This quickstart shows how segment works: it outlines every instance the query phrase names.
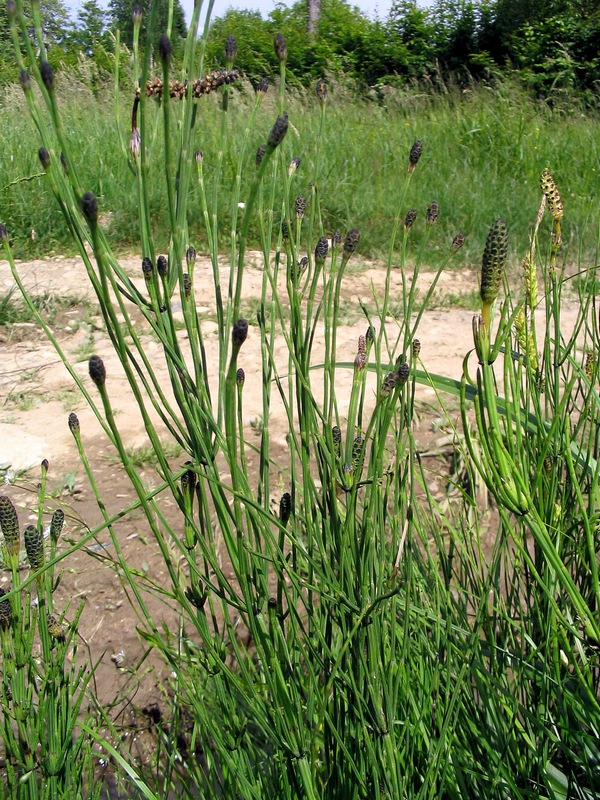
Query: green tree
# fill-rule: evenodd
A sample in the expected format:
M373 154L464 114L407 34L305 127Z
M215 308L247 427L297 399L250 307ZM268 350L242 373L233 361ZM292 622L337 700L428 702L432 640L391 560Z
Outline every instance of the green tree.
M107 32L108 14L99 4L96 0L86 0L78 11L77 16L76 25L73 37L75 45L88 56L93 57L99 45L103 47L107 46Z
M488 43L487 47L499 64L503 64L507 61L520 70L523 77L537 93L544 94L561 89L569 91L583 91L592 102L597 102L597 84L600 79L600 0L547 0L543 3L532 0L496 0L493 12L488 18L483 33Z
M40 10L42 22L42 26L45 43L50 46L58 44L67 44L72 31L72 24L67 7L62 0L40 0Z
M147 27L150 23L152 0L109 0L109 14L112 27L120 29L122 42L128 46L132 46L133 38L133 10L135 6L139 6L143 15L140 36L141 42L145 40ZM174 48L177 49L178 39L182 40L186 36L187 30L184 13L180 0L174 0L173 7L173 15L171 37ZM156 44L161 34L167 32L169 12L169 0L158 0L156 23L152 41Z

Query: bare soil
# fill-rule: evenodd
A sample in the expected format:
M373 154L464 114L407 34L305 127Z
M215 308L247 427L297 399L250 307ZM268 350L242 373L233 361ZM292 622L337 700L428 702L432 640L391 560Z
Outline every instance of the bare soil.
M78 456L67 422L68 414L75 410L80 420L83 442L109 513L117 512L134 500L134 492L104 432L40 327L28 321L0 328L0 475L12 476L12 484L0 488L18 507L22 527L34 518L41 459L51 462L48 481L49 507L62 506L68 514L62 548L100 522L101 516ZM160 703L160 668L149 661L138 667L144 649L136 631L136 619L122 585L103 558L112 548L107 537L64 559L55 601L57 611L84 598L86 602L80 625L81 643L88 648L91 662L99 662L94 681L100 702L112 704L126 691L132 704L125 709L123 722L131 712ZM19 274L31 295L44 299L42 305L56 340L96 397L97 393L87 375L87 361L92 352L101 355L107 368L107 383L123 441L133 451L149 444L138 408L105 331L81 260L58 257L18 264ZM426 311L420 326L421 359L428 371L460 379L464 355L472 349L472 310L456 306ZM375 311L374 297L382 296L386 270L379 264L363 262L344 279L344 323L338 331L339 360L354 360L358 336L367 330L359 300ZM132 513L115 526L127 562L159 583L168 581L160 555L141 513ZM249 440L262 410L259 335L252 327L239 359L247 375L244 387L244 415ZM217 342L214 303L209 293L200 297L198 286L213 287L209 261L198 260L195 271L196 297L210 364L215 362ZM473 269L454 269L441 275L436 297L463 297L468 301L477 286L477 275ZM259 296L262 277L258 254L251 258L244 277L244 297L247 304ZM147 331L139 332L163 387L169 384L168 374L158 344ZM285 446L286 419L276 404L268 422L274 446ZM434 412L423 414L420 429L424 449L435 449ZM174 619L156 598L146 598L155 619L174 625ZM139 258L125 258L120 262L144 291ZM0 298L14 286L7 262L0 261ZM339 371L338 397L350 396L351 371ZM400 297L402 276L398 270L392 273L391 297ZM140 466L140 476L150 485L158 480L152 466ZM434 391L419 386L418 399L435 407ZM324 355L317 334L313 362L319 363ZM418 279L423 292L431 279L429 272ZM391 336L398 323L390 317L386 322ZM170 460L177 466L186 460L185 453ZM0 572L0 586L8 584L9 574ZM576 311L565 307L565 324ZM444 492L432 477L433 492ZM283 355L285 348L283 337L277 345ZM227 267L223 265L223 282L227 280ZM167 515L169 500L162 499Z

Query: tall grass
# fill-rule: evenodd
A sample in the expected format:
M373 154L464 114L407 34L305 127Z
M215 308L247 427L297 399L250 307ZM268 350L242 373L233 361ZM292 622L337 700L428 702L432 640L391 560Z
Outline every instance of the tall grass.
M468 233L466 253L475 262L483 248L489 220L501 214L511 219L511 229L519 239L526 235L529 223L528 208L535 203L539 175L544 167L569 180L564 257L576 263L581 247L586 258L594 258L596 236L595 199L600 191L600 135L596 117L574 110L570 113L534 102L515 85L508 81L497 86L429 93L415 89L388 94L385 105L357 97L342 86L330 86L329 124L319 142L323 165L319 189L323 220L329 231L360 223L364 254L382 256L387 250L390 229L403 188L403 171L399 169L414 138L422 138L428 151L437 153L436 163L424 163L419 182L412 187L409 201L423 217L428 203L435 199L441 204L440 236L430 243L432 264L456 225ZM123 138L127 143L133 90L121 92L117 127L110 84L97 97L78 77L67 72L56 76L58 100L65 116L70 146L83 184L101 198L108 240L119 251L140 247L134 177L124 164ZM15 237L15 252L20 256L43 255L51 249L73 251L70 235L42 178L36 154L39 143L17 87L10 87L1 106L12 122L0 131L0 145L5 156L0 165L0 215ZM225 159L217 171L221 131L219 98L204 97L201 130L195 134L193 147L204 152L204 173L210 197L217 172L221 191L234 187L245 122L253 102L253 90L248 86L233 89ZM303 194L309 195L308 187L315 165L313 161L318 130L313 122L316 108L314 96L292 91L285 103L293 123L290 138L292 152L302 160L298 178ZM148 200L155 237L165 245L168 240L165 186L159 162L149 163ZM276 105L269 94L259 110L241 174L243 196L248 193L254 155L268 131ZM192 186L187 219L198 247L206 248L198 190ZM146 111L158 152L162 146L163 128L157 102ZM259 235L254 222L250 230L250 247L259 247ZM229 240L228 220L220 224L221 246ZM586 154L586 169L571 169Z
M510 135L489 146L514 120L491 116L492 99L456 145L469 176L482 265L480 313L474 319L474 349L465 356L463 377L429 375L426 309L440 274L453 262L474 222L452 198L465 181L450 147L455 101L439 101L445 128L425 106L421 149L409 113L395 111L407 124L397 132L383 124L394 112L369 108L378 147L358 148L356 122L366 110L329 102L322 84L315 100L288 98L285 87L285 41L275 40L281 66L279 90L243 103L229 86L196 101L190 93L203 67L192 32L183 63L188 86L181 101L169 101L170 40L161 38L162 106L158 112L142 91L127 162L139 214L140 265L145 291L136 289L109 247L102 214L108 201L90 190L98 181L73 154L39 31L40 65L21 21L22 64L36 81L41 101L22 75L27 104L38 133L47 189L57 200L94 287L111 341L141 411L163 483L150 492L143 486L113 410L114 391L101 354L90 357L88 381L81 378L44 327L119 455L164 560L167 583L155 584L127 562L95 483L86 434L73 414L68 421L114 548L113 564L138 614L140 634L169 664L168 710L157 723L156 774L132 763L116 742L102 742L116 762L125 795L268 798L593 797L598 794L599 667L598 568L598 311L594 294L595 262L580 261L578 322L573 333L560 324L568 275L560 268L569 218L553 177L529 160L530 178ZM433 387L451 426L446 397L459 397L463 429L455 432L464 469L448 505L435 500L415 432L415 396L418 383ZM351 263L362 246L369 202L378 207L378 179L385 179L386 289L364 308L364 333L351 343L340 341L337 318ZM263 258L263 283L256 319L240 318L247 252L257 242ZM142 314L161 344L171 386L161 385L131 315ZM243 405L249 380L260 380L263 423L256 441L246 436ZM498 205L511 224L511 247L523 262L523 288L501 298L510 241ZM217 310L217 344L213 349L203 336L194 300L210 291ZM199 229L213 264L213 286L197 286L194 273ZM179 612L179 626L168 629L149 610L148 591ZM277 403L284 410L286 451L277 449L268 420ZM494 503L492 546L485 548L487 519L476 488L483 482ZM416 277L434 261L433 285L416 305ZM150 57L134 49L134 73L145 87ZM177 520L165 518L156 497L164 492L175 499ZM428 220L404 221L417 198L429 205ZM501 173L526 186L520 198L494 180ZM5 227L0 235L17 285L22 286ZM399 299L389 296L392 268L405 276ZM171 312L177 300L183 309L185 336L179 335ZM186 454L173 460L163 445L169 435ZM329 224L355 217L357 221L328 238ZM577 171L573 158L563 163L566 184ZM160 184L161 227L153 214ZM227 272L219 270L219 249L227 253ZM521 118L522 143L532 133ZM403 313L388 317L392 301ZM230 68L235 44L227 42ZM247 471L251 454L259 468Z

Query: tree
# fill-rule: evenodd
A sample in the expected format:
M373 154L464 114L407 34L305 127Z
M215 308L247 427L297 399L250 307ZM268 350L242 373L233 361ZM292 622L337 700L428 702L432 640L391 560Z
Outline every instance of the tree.
M72 28L72 24L67 7L62 0L40 0L40 10L44 40L46 45L63 44L68 41Z
M105 45L107 41L107 27L108 15L106 11L101 8L97 0L85 0L77 14L77 22L73 38L76 45L88 56L93 57L97 48L98 44Z
M142 25L140 35L140 41L145 41L147 30L150 20L153 0L109 0L109 13L112 27L120 29L122 42L128 46L133 44L133 8L137 5L142 9ZM173 7L173 18L171 34L171 38L175 48L178 38L185 38L187 31L184 13L180 0L174 0ZM154 0L158 3L155 28L153 34L153 43L156 45L161 34L167 32L168 22L169 0Z
M310 39L311 38L315 37L317 32L317 28L321 12L321 0L308 0L308 16L307 31Z

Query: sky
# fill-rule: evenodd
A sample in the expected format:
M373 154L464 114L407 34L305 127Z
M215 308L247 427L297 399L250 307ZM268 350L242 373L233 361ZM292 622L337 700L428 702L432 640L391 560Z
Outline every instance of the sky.
M212 19L221 16L230 8L249 10L259 10L264 18L278 5L272 0L215 0L213 8ZM377 17L384 20L387 16L393 0L350 0L351 4L357 6L367 15L373 19ZM194 0L181 0L182 5L188 22L192 11ZM66 0L66 4L75 14L80 4L79 0ZM419 0L419 5L424 6L432 5L433 0ZM282 4L290 6L294 0L288 0ZM107 0L100 0L100 5L107 6ZM208 5L207 0L204 0L204 5Z
M273 0L215 0L212 17L216 17L221 16L231 7L248 10L259 10L264 18L275 8L276 4ZM373 18L377 16L382 19L386 18L393 0L351 0L351 4L359 7L364 13ZM188 19L193 5L193 0L182 0L182 5ZM293 4L291 2L284 2L285 6Z

